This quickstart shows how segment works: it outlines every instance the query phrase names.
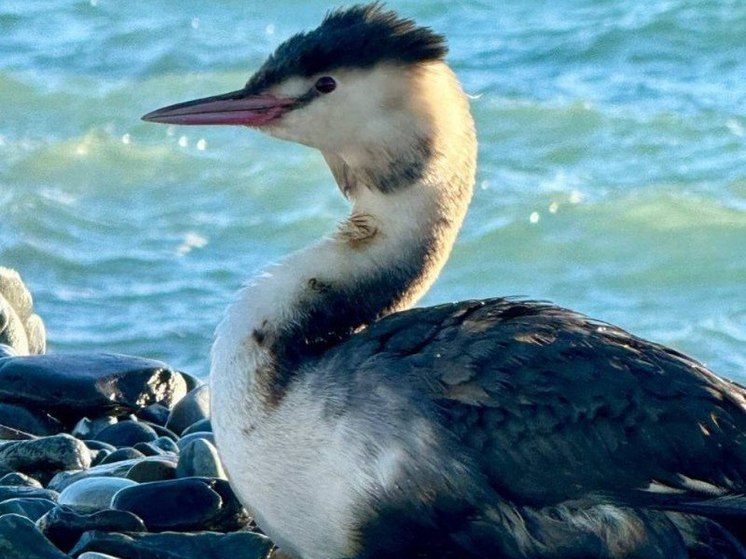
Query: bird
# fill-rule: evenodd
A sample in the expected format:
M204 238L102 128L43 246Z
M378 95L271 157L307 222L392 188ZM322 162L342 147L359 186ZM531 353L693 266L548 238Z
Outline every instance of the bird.
M444 558L746 558L746 389L674 349L638 337L608 323L541 300L505 297L415 307L445 264L465 216L475 181L477 140L468 97L447 61L446 37L375 2L330 10L317 28L295 34L280 44L239 90L164 107L144 115L145 121L181 125L238 125L320 150L341 193L351 204L350 214L329 235L257 272L239 290L216 329L210 371L212 421L218 449L234 491L259 526L287 556L305 559L433 557Z

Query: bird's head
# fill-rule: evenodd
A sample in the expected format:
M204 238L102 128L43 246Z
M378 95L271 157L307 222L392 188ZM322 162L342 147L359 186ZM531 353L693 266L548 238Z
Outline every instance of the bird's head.
M396 165L403 153L407 161L424 160L439 148L434 140L454 124L465 126L468 134L474 132L466 101L457 80L443 60L448 48L443 36L383 8L380 2L331 11L315 30L294 35L281 44L240 90L168 106L144 115L143 120L173 124L195 125L202 124L243 125L256 128L276 137L297 142L320 149L333 167L338 161L353 169Z

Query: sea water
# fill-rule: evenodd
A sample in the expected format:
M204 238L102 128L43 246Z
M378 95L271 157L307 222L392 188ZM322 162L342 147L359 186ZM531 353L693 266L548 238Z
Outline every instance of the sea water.
M387 5L449 36L449 60L470 96L480 139L479 170L472 208L448 266L422 304L501 295L515 295L557 302L691 354L722 374L746 382L746 2L742 0L590 1L439 1L391 0ZM258 268L332 230L348 210L318 152L239 128L163 126L141 122L140 115L166 104L237 89L280 42L297 31L314 27L333 4L293 0L196 2L169 0L141 3L106 0L4 0L0 5L0 265L18 268L34 294L36 307L47 324L50 351L102 350L151 356L200 376L207 375L212 333L235 289Z

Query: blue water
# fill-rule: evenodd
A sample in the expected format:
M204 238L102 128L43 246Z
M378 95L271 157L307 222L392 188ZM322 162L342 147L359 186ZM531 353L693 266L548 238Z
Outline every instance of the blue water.
M557 302L690 353L724 375L746 381L746 1L740 0L497 2L480 0L423 2L399 0L388 5L448 35L451 46L449 59L471 96L480 138L480 168L473 206L450 263L424 304L491 295L523 295ZM317 152L241 129L167 127L140 122L139 115L168 103L236 89L284 37L316 24L330 5L298 1L136 2L51 0L24 2L2 1L0 13L0 264L17 268L31 287L53 351L111 350L155 357L198 375L206 375L212 332L233 292L250 272L332 229L347 209Z

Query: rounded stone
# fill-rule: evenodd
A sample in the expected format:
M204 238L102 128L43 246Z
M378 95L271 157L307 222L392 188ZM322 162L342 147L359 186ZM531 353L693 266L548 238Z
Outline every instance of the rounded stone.
M95 552L86 552L79 554L77 559L121 559L115 556L103 553Z
M130 420L125 420L107 427L102 430L96 435L95 439L112 445L118 448L125 447L132 447L138 443L154 441L158 436L152 427L141 422Z
M109 508L113 496L119 491L126 488L130 488L138 484L133 481L125 478L113 477L95 477L78 480L67 487L59 495L58 504L72 507L80 511L89 512Z
M208 441L215 446L214 434L210 432L194 432L184 436L176 443L181 451L190 443L195 440L203 439Z
M134 448L140 452L145 456L156 456L163 455L166 453L162 449L152 443L141 442L136 444Z
M198 438L182 448L178 461L176 471L176 475L180 478L197 476L198 477L206 477L228 479L223 469L217 450L214 445L204 438Z
M225 531L238 529L248 524L249 516L235 497L226 480L199 478L184 478L167 481L145 483L132 487L124 488L115 495L112 501L112 508L131 512L142 518L150 531L179 531L212 530Z
M210 400L209 385L205 384L197 387L181 399L172 409L165 427L180 435L187 427L199 421L210 417Z
M90 513L84 513L65 506L59 506L49 511L37 521L37 525L46 537L62 550L67 551L74 546L84 532L92 530L122 532L141 532L146 531L146 527L140 518L129 512L108 509Z
M59 421L44 413L15 404L4 403L0 402L0 424L38 436L47 436L57 434L61 432L63 428Z
M148 459L139 461L132 465L126 475L127 478L139 483L144 483L148 482L169 480L176 478L176 464L169 460Z
M103 464L107 464L124 460L138 459L144 457L143 453L136 449L131 447L124 447L116 450L107 455L100 463Z
M43 498L35 498L22 497L3 500L0 504L0 516L7 514L17 514L25 517L34 522L56 506L55 502L49 499Z
M152 404L140 410L136 414L139 419L153 423L164 427L170 413L170 409L162 404Z
M175 441L168 437L162 436L155 440L152 444L157 447L166 452L174 453L175 454L179 453L179 448Z
M10 499L19 498L39 498L48 499L54 501L58 500L59 495L56 491L39 487L23 486L0 486L0 502Z
M0 486L24 486L41 488L42 486L40 482L32 477L20 472L11 472L0 477Z
M28 518L15 514L0 515L0 548L3 559L69 559L69 556L65 554L54 546Z
M182 436L185 436L194 432L213 432L211 421L208 417L195 423L186 428L182 433Z
M175 460L167 456L161 457L147 457L139 459L126 460L109 464L98 465L85 470L80 471L60 472L49 481L47 487L58 491L62 491L74 482L84 479L102 477L118 477L125 478L134 464L144 461L155 460L173 461L175 469Z

